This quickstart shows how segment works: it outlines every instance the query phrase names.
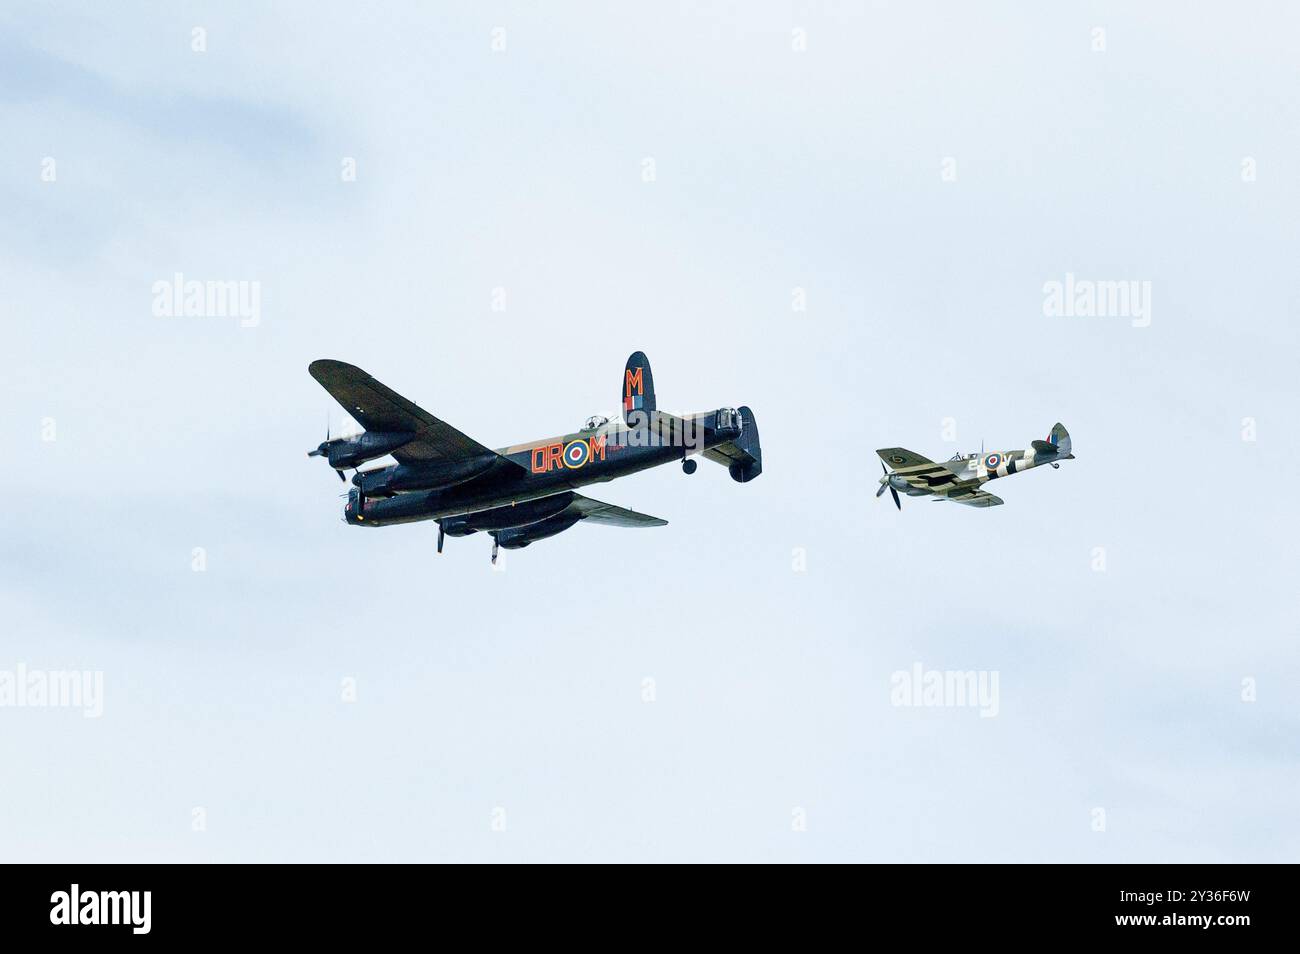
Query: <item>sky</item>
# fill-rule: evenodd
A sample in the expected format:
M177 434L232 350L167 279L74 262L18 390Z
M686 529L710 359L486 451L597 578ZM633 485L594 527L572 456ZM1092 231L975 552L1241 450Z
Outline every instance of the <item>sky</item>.
M0 860L45 862L246 861L1262 862L1298 860L1297 556L1296 440L1300 126L1293 47L1300 16L1291 5L804 2L387 4L382 15L354 4L52 3L0 12L0 273L5 437L0 544ZM317 357L352 362L489 447L574 431L592 412L612 413L628 353L649 354L662 409L752 406L762 435L764 475L743 486L706 461L693 477L667 466L593 489L592 496L670 521L647 531L582 525L491 563L484 534L436 544L432 523L364 530L341 523L341 483L305 452L349 422L305 369ZM1061 420L1078 459L994 484L1006 506L986 510L875 496L879 448L901 446L942 461L961 451L1026 448ZM256 314L160 315L155 288L176 276L256 288ZM1134 283L1142 313L1053 314L1046 288L1066 281ZM982 673L997 704L901 705L900 678L921 673ZM98 674L97 706L3 704L21 672Z

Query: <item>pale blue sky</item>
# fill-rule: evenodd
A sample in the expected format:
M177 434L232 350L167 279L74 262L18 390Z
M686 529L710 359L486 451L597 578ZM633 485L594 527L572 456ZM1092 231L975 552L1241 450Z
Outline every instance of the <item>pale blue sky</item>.
M1300 129L1293 62L1298 16L1290 5L960 4L395 5L388 20L353 4L47 4L0 15L0 271L5 432L15 453L3 473L0 666L104 671L104 713L0 708L0 859L37 861L210 860L1297 860L1297 658L1295 440ZM613 405L624 358L637 348L650 354L661 406L683 410L749 403L764 435L765 475L742 487L708 463L692 478L668 467L602 487L591 495L668 519L669 527L641 532L582 526L489 566L486 537L455 540L436 558L432 524L364 532L340 523L339 482L306 452L338 410L305 371L318 356L349 360L491 446L564 432ZM878 447L901 445L936 458L980 446L1022 448L1062 420L1079 460L999 483L997 510L874 499ZM1000 714L891 707L889 674L914 664L999 671ZM150 287L178 271L199 279L260 281L262 320L154 318ZM1152 321L1044 317L1042 285L1065 277L1152 282ZM342 678L357 679L358 702L339 702ZM342 157L356 157L358 181L340 182ZM808 311L791 312L793 287L807 289ZM807 30L808 52L791 51L792 28ZM207 572L191 572L192 548L206 548ZM191 832L192 808L207 810L207 832ZM191 50L193 27L207 29L207 52Z

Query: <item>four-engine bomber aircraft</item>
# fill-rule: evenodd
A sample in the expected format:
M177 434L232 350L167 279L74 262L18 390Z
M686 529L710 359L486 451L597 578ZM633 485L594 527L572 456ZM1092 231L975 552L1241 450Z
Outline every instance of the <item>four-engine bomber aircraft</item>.
M1033 440L1031 449L963 455L959 453L945 463L937 463L903 448L878 449L885 475L879 480L878 499L887 488L901 511L900 491L910 496L932 496L937 500L947 500L974 507L990 507L1004 504L1002 499L979 488L987 481L1013 474L1047 463L1058 469L1060 460L1074 459L1070 435L1062 423L1056 423L1046 440ZM893 467L892 473L885 465Z
M592 416L582 430L561 436L493 450L470 438L348 363L325 359L312 362L307 370L365 430L354 437L327 439L307 455L325 457L343 480L343 472L391 453L397 464L354 473L343 520L352 525L379 526L433 519L439 524L437 551L442 552L445 535L460 537L484 530L493 537L492 560L496 563L498 546L513 550L559 533L582 521L625 527L663 526L667 521L587 498L576 489L680 459L687 475L697 470L696 454L728 467L733 480L746 483L762 473L759 435L753 412L745 406L677 416L657 410L649 360L639 350L627 360L621 388L622 421Z

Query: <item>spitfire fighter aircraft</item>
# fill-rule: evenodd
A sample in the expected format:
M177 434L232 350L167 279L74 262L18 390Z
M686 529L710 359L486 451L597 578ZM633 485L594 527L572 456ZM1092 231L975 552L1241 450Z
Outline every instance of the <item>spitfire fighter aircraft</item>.
M326 440L307 455L323 457L344 481L344 469L355 469L343 518L350 525L380 526L433 519L438 524L437 551L441 554L445 536L461 537L483 530L493 538L492 561L496 563L498 547L517 549L567 530L581 521L621 527L661 527L666 521L582 496L577 489L678 460L687 475L697 470L696 455L728 467L732 479L746 483L762 473L759 434L752 410L742 406L680 416L658 411L649 361L639 350L628 359L621 384L622 420L593 416L580 431L494 450L480 444L350 364L328 359L313 361L307 370L364 429L360 435ZM361 464L392 454L395 464L360 472Z
M887 488L901 511L900 492L910 496L931 496L937 500L947 500L974 507L990 507L1004 504L1002 499L979 488L988 481L1020 472L1046 463L1059 469L1059 461L1072 459L1070 434L1061 423L1056 423L1046 440L1034 440L1029 450L984 452L966 455L959 453L945 463L937 463L903 448L886 448L878 450L884 472L876 497L881 497Z

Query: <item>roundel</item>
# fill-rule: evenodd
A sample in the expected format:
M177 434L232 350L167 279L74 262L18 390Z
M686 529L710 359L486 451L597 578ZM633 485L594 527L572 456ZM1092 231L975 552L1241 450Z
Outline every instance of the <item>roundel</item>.
M580 468L588 462L590 450L587 440L574 440L564 447L562 458L565 466L571 469Z
M891 462L897 464L901 464L905 463L906 459L900 455L893 455L889 458Z
M1002 463L1002 457L998 454L990 454L985 460L985 465L987 469L994 470Z

